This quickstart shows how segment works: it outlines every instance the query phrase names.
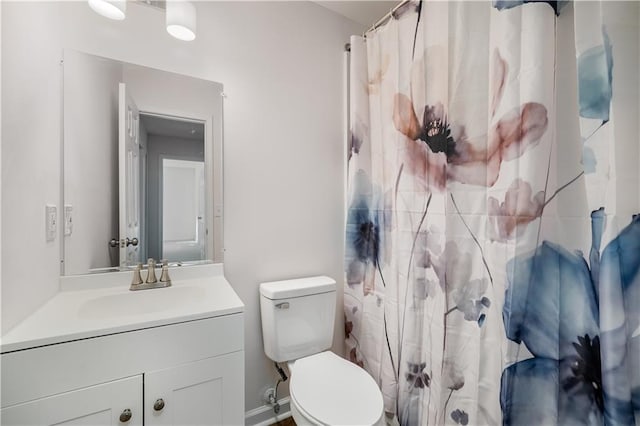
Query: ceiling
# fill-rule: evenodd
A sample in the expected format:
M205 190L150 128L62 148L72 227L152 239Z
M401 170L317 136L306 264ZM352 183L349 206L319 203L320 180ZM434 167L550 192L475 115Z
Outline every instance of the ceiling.
M343 1L336 1L327 0L323 1L314 1L319 5L331 10L368 28L389 12L400 3L400 0L394 1L361 0Z
M204 123L176 119L165 117L150 115L140 114L140 118L148 134L194 140L204 140Z

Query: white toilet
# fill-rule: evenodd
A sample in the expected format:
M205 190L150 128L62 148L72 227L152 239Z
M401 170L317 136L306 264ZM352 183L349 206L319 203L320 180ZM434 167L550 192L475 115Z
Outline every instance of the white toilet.
M264 283L260 284L262 326L265 352L268 357L277 362L287 362L291 374L290 383L291 412L297 425L384 425L383 401L381 392L373 378L363 369L329 351L333 338L336 297L336 282L329 277L319 276L292 280Z

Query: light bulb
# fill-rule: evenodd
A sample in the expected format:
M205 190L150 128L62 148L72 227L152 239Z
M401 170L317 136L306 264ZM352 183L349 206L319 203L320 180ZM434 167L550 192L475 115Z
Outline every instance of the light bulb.
M105 17L116 20L121 20L125 19L126 5L126 0L88 0L88 3L92 10Z
M181 40L188 41L194 40L196 37L196 13L195 6L191 3L187 1L167 0L166 7L166 24L167 32L174 37Z

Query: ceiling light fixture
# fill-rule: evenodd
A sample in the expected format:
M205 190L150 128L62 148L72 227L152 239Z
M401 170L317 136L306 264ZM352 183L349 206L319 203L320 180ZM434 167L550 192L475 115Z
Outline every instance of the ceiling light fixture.
M165 11L167 32L175 38L186 41L193 41L196 37L196 9L193 3L185 0L128 0L143 5L148 6ZM125 20L126 4L127 0L88 0L88 3L92 10L105 17L116 20Z
M195 6L191 3L187 1L173 0L167 0L166 5L166 28L168 33L179 40L189 41L196 39L196 13Z
M121 20L125 19L126 5L126 0L88 0L88 3L92 10L105 17L116 20Z

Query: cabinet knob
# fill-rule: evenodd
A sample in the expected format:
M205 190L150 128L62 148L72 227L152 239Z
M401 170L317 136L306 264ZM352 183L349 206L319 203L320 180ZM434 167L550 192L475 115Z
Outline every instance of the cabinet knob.
M164 400L161 398L156 400L153 407L155 411L160 411L164 408L165 404Z
M119 421L123 423L124 423L128 422L131 418L132 417L132 413L131 410L127 408L121 414L119 418Z

